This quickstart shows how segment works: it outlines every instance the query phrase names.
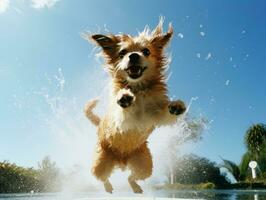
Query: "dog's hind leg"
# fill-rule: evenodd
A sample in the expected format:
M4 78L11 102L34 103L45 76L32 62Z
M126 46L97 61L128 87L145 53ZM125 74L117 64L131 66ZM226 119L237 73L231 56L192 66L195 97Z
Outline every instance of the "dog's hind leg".
M109 178L114 168L115 164L115 162L112 155L104 150L100 147L97 150L95 158L92 169L92 174L98 179L103 182L106 192L112 193L113 189L113 188L110 182L109 183Z
M152 162L152 157L149 149L148 148L146 143L142 145L140 149L139 149L129 158L127 163L130 170L131 170L131 174L128 178L129 183L135 193L142 193L143 191L136 181L139 180L143 180L151 176L152 172L153 165Z

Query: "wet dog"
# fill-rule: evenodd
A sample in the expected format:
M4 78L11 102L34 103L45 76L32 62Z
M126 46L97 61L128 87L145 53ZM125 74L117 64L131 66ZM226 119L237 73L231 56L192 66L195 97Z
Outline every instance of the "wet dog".
M101 118L92 112L97 103L97 100L90 101L85 108L85 114L98 128L98 140L92 170L93 175L103 183L106 191L112 193L113 189L111 184L109 178L114 168L118 167L131 170L131 174L128 178L129 183L135 193L142 193L141 187L137 184L136 180L143 180L151 176L153 166L151 153L147 145L147 140L149 136L156 127L166 125L171 125L175 123L178 115L182 114L186 109L185 104L180 100L170 101L167 93L167 89L165 71L168 64L168 59L165 54L165 49L173 34L173 29L170 23L167 32L163 32L163 21L162 18L156 28L152 31L146 28L135 37L124 34L116 35L88 34L84 37L90 41L92 41L101 48L106 62L106 67L110 73L112 85L108 109L104 117Z

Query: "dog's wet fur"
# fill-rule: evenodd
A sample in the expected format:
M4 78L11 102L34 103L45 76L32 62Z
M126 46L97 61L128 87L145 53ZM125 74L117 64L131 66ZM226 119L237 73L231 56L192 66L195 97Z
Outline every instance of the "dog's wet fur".
M103 183L106 191L112 193L113 189L109 179L110 175L116 166L122 169L128 169L132 172L128 179L129 183L135 193L143 193L141 187L137 184L136 180L143 180L151 176L153 167L152 158L147 142L148 137L156 127L174 124L180 114L184 113L186 109L185 105L182 100L170 101L168 96L165 73L168 61L164 51L173 34L173 29L170 23L167 33L163 33L163 20L161 19L155 29L151 31L147 28L136 36L123 34L117 35L89 34L85 35L86 39L93 42L101 48L104 57L106 61L106 67L110 73L112 82L111 95L108 108L105 116L101 118L92 112L97 103L97 100L93 100L88 103L85 108L85 114L98 128L98 140L96 148L92 170L93 175Z

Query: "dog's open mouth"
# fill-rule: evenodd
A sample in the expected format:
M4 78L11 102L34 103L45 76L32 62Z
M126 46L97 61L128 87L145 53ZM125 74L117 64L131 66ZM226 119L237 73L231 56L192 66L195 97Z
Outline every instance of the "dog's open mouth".
M130 78L135 79L136 79L142 76L143 72L145 71L147 67L137 66L133 66L133 65L129 67L126 69L126 71L128 74Z

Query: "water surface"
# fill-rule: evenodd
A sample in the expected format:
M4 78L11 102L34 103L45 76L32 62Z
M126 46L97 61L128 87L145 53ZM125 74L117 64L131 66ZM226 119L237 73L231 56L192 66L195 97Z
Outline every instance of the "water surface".
M161 190L159 191L151 191L141 195L136 195L130 192L118 192L111 195L103 193L104 194L99 194L99 192L82 193L78 193L72 194L63 193L51 194L53 193L46 194L42 193L36 194L0 194L0 199L7 200L86 200L87 198L91 199L95 198L96 199L103 198L105 197L113 200L120 197L128 197L128 199L132 200L137 197L137 198L142 197L150 197L151 200L153 200L156 198L165 198L165 197L169 198L190 199L195 199L218 200L266 200L266 190L177 190L179 191L174 190L168 191L170 190Z

